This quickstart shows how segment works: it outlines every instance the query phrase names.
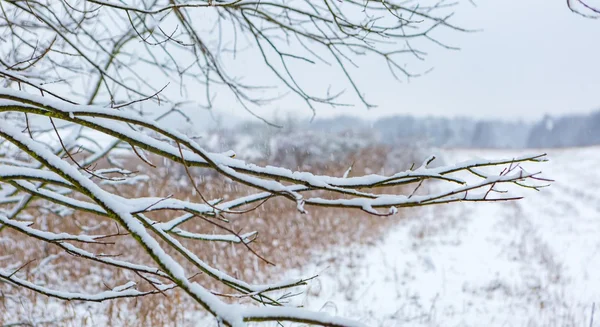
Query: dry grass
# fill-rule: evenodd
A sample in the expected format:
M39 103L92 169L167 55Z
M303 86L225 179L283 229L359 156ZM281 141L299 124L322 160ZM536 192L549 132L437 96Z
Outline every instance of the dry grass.
M283 199L272 199L256 210L242 215L228 215L233 229L245 232L258 231L258 239L252 243L252 248L277 266L268 266L242 245L181 239L182 243L207 263L241 279L251 282L277 281L282 272L305 265L312 256L331 247L375 241L394 220L366 215L362 212L311 207L307 216L295 211L295 204ZM89 304L58 301L0 282L0 325L19 322L29 325L35 320L49 326L187 326L202 310L177 289L165 293L136 299L117 300L102 304ZM28 262L35 259L21 270L30 281L60 289L85 292L96 292L112 288L129 280L137 280L139 288L149 290L148 283L128 271L118 270L65 254L59 247L49 245L5 229L0 234L0 262L1 266L15 269ZM192 189L186 176L175 176L172 169L150 169L135 158L125 158L129 166L148 174L153 178L142 187L120 187L116 191L127 196L165 196L170 194L183 199L202 201ZM96 227L94 234L112 234L120 231L114 223L87 213L78 213L65 217L59 217L48 210L48 202L36 201L37 208L31 208L27 213L32 215L37 227L46 226L47 230L57 232L82 233L81 226ZM341 176L351 162L355 162L353 174L380 172L386 164L386 148L371 148L351 155L328 167L316 165L311 168L312 172ZM250 193L250 189L209 174L198 178L195 182L206 198L231 198ZM141 263L151 263L150 258L131 237L121 236L110 239L114 244L85 248ZM198 219L187 222L183 227L192 232L224 234L223 230ZM231 292L216 281L200 274L193 278L209 289L222 292ZM177 216L175 212L162 212L151 217L156 220L164 221ZM399 164L396 169L407 169L411 157ZM192 267L187 266L189 272L197 271Z

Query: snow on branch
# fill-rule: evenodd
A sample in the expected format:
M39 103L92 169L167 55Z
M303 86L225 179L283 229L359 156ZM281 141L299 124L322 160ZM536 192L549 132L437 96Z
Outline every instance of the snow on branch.
M129 282L123 285L115 287L113 290L101 292L96 294L88 294L73 292L54 290L46 287L40 286L15 276L15 272L9 273L1 269L0 270L0 278L8 281L14 284L47 296L69 301L76 300L94 302L99 302L121 298L126 298L139 297L166 291L174 287L173 285L157 285L158 290L152 291L142 292L135 289L136 284L133 282Z
M0 267L0 281L59 299L93 301L163 294L176 287L217 319L220 325L237 327L251 321L289 321L326 326L364 326L358 322L286 306L276 293L306 284L313 276L260 284L250 283L212 265L186 244L226 242L230 247L242 247L266 263L271 263L252 248L260 235L255 231L233 230L230 217L243 219L275 197L287 201L301 213L309 214L311 207L345 208L379 216L393 216L404 208L465 201L507 201L521 198L500 188L503 184L536 190L550 181L520 168L520 164L545 162L544 154L497 160L477 160L431 168L432 156L417 167L391 174L356 175L352 168L327 175L256 164L235 158L235 152L211 152L199 144L196 139L165 123L168 118L190 121L182 106L211 109L218 94L234 99L241 109L272 125L253 111L289 93L314 112L321 106L345 106L354 101L372 108L353 72L360 56L381 61L395 78L419 76L405 66L406 57L421 61L426 53L415 48L412 40L422 40L449 49L456 49L435 38L439 29L461 32L467 31L451 22L453 4L443 2L369 1L247 1L243 0L157 1L128 0L40 1L5 0L0 2L4 21L0 26L3 41L0 52L0 232L20 243L31 239L61 253L139 277L153 289L145 291L129 277L124 284L99 293L58 290L32 280L12 255L0 256L5 267ZM125 152L155 170L159 161L182 166L188 180L182 193L140 196L151 178L120 162ZM197 167L252 190L244 196L234 192L215 199L209 198ZM343 77L326 87L301 80L290 67L298 63L331 70ZM242 53L258 68L273 74L265 88L263 76L241 76L234 67ZM103 250L119 237L138 246L146 258L107 253ZM199 273L229 291L214 289L192 279ZM571 0L568 7L596 12L586 1ZM446 186L428 194L420 186L429 181ZM200 233L196 226L219 229L217 234ZM60 221L70 221L78 231L62 229ZM99 233L106 226L115 226L116 232ZM485 167L505 167L498 175ZM201 95L190 104L189 93ZM200 11L204 16L199 20L191 20ZM249 298L244 306L234 301ZM40 263L37 271L51 268ZM346 99L345 88L355 98ZM78 222L84 217L91 227ZM189 200L192 193L200 200Z
M96 169L89 166L113 150L118 142L111 141L108 148L96 147L101 155L92 151L80 164L73 155L66 155L72 148L64 147L57 152L46 146L41 133L33 135L4 121L0 121L0 138L29 156L18 159L5 158L0 166L0 184L13 186L13 191L0 196L0 203L17 203L9 215L0 214L1 228L8 228L37 239L60 247L68 253L103 264L144 274L152 274L167 281L152 292L142 292L127 288L90 295L55 291L29 283L13 273L2 272L0 278L43 294L64 299L99 301L120 297L143 296L177 286L227 325L236 326L245 321L284 320L332 326L361 326L354 322L281 306L277 300L268 296L271 292L305 284L307 279L298 279L263 285L249 284L211 266L183 245L177 238L199 241L241 243L246 246L257 237L256 232L237 234L231 230L226 235L209 235L186 231L178 226L197 217L208 220L219 219L226 223L225 215L243 213L246 208L258 205L273 197L282 197L295 203L300 212L306 212L305 207L316 206L359 209L370 214L387 216L396 214L399 208L464 201L507 201L521 198L498 190L496 186L507 183L536 189L543 180L538 173L530 173L520 169L519 163L546 161L544 154L497 160L473 160L453 165L431 168L432 157L416 168L390 175L375 175L336 177L289 170L281 167L255 165L232 157L231 153L214 153L207 151L186 135L131 112L92 106L78 105L10 89L1 89L0 94L0 112L64 121L82 127L78 134L70 135L71 143L79 138L82 130L107 135L157 156L191 167L202 167L211 169L235 181L256 189L257 193L224 202L218 199L194 202L169 196L162 198L124 197L108 190L106 182L112 174L120 174L118 182L135 185L146 181L119 167ZM158 268L105 257L75 246L72 242L83 242L92 245L103 242L107 235L53 233L34 228L31 222L17 219L23 211L23 201L38 198L80 212L88 212L101 218L114 221L124 228L122 235L132 236L152 258ZM216 280L231 288L238 294L275 307L267 308L244 308L224 303L218 298L224 294L211 291L189 280L190 275L177 260L166 252L158 239L181 255L186 261ZM454 186L442 192L416 195L415 190L407 194L372 193L370 189L390 189L394 186L415 184L417 189L427 179ZM183 214L167 222L158 222L146 217L147 212L179 211ZM491 166L507 166L500 174L490 175L483 168ZM478 182L468 183L456 174L467 173L478 178ZM329 196L305 198L302 194L311 191L325 192Z

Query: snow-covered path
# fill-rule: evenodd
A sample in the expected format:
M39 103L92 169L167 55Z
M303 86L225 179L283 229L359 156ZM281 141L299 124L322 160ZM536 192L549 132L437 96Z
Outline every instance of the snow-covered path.
M414 210L379 242L372 246L347 249L319 258L307 273L320 273L321 277L312 284L308 294L302 299L308 307L359 319L375 326L589 326L593 303L600 304L600 147L580 149L551 150L549 156L551 161L538 167L557 182L540 192L527 191L525 200L508 203L455 204ZM480 156L491 158L514 156L514 151L451 150L441 154L449 162ZM594 326L600 326L600 310L596 310Z

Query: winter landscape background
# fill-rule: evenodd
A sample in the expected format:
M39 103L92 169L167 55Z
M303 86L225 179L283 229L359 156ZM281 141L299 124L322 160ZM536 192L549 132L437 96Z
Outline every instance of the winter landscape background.
M0 0L0 327L157 327L307 327L311 324L333 327L600 326L600 100L599 0L462 1L426 0L348 1L277 0L273 1L185 0Z
M596 307L600 297L600 286L594 272L600 269L600 198L594 191L600 183L600 110L588 114L547 116L533 122L402 116L391 116L372 121L348 116L310 121L291 118L277 120L285 128L277 129L258 123L241 123L233 128L218 129L199 138L206 147L214 149L238 149L245 158L256 161L275 162L291 169L323 170L340 164L350 166L373 155L370 150L381 147L385 159L378 172L383 173L406 168L434 153L438 164L453 163L476 158L501 158L536 153L548 153L549 162L538 167L523 165L525 169L540 169L556 182L539 192L510 188L511 192L524 196L523 200L507 203L463 203L404 210L400 219L392 222L360 242L336 242L312 252L307 265L289 270L288 276L319 274L306 291L291 302L311 309L354 318L373 326L596 326L600 320ZM434 190L441 185L432 182L427 189Z
M276 263L275 267L266 266L241 247L232 245L192 248L219 268L258 282L277 276L296 277L318 276L292 294L287 303L358 320L372 326L597 326L593 317L600 293L600 284L594 273L600 269L600 198L595 190L600 186L600 146L583 146L598 143L600 113L584 116L547 117L536 123L516 123L462 119L395 117L369 122L356 118L344 117L310 122L283 120L284 129L271 128L261 123L244 123L231 128L198 131L195 135L198 142L210 150L234 149L238 157L257 163L271 163L289 168L341 176L348 167L354 167L350 174L387 173L404 170L434 154L438 157L432 165L450 164L477 158L509 158L525 154L548 153L549 162L523 168L541 170L556 182L539 192L514 188L509 191L526 198L513 202L487 203L460 203L402 210L398 217L384 218L370 217L350 211L311 210L310 215L302 215L277 202L233 222L235 227L260 231L254 248ZM12 293L4 302L0 319L5 325L96 326L219 326L214 318L195 307L193 302L173 290L166 298L159 295L138 300L119 300L103 303L63 302L24 293ZM38 269L28 272L35 280L47 269L58 269L43 278L68 289L72 279L83 280L92 290L105 281L119 280L124 277L90 265L64 266L69 257L59 253L49 257L42 270ZM184 168L174 165L161 166L156 171L139 162L133 168L150 175L146 189L131 189L135 193L182 192L190 187ZM209 195L225 189L234 194L241 191L232 184L218 182L216 175L192 168L192 173L203 181ZM0 238L0 247L7 253L29 254L42 250L32 243L13 244L9 238ZM424 185L423 192L439 191L444 185L436 182ZM283 326L304 326L284 322Z
M508 203L463 203L404 210L400 218L364 241L332 245L314 252L307 266L287 272L290 276L313 274L320 275L294 303L313 309L354 318L373 326L595 326L600 322L597 307L600 296L600 284L594 273L600 269L600 197L595 191L600 184L600 111L580 115L546 116L535 122L514 122L460 118L418 118L410 116L393 116L372 121L351 117L299 121L291 119L279 121L286 127L280 130L269 128L261 124L246 124L235 132L214 133L204 141L207 147L240 149L247 158L279 163L292 169L319 169L341 163L351 165L365 156L354 157L348 154L383 146L386 159L379 172L408 168L412 160L418 162L435 153L439 164L459 162L475 158L500 158L535 153L548 153L549 162L537 167L523 167L544 170L544 175L556 181L540 192L510 188L525 199ZM428 184L429 190L435 190L440 185Z
M455 118L431 117L404 115L395 115L372 120L368 120L350 116L342 116L325 119L297 119L290 117L279 121L285 128L278 133L292 133L297 130L337 135L361 134L375 142L395 146L413 146L453 148L480 148L503 149L538 148L571 147L596 145L600 143L600 109L586 114L547 115L536 121L521 121L514 119L503 120L459 117ZM239 123L245 130L265 135L279 132L259 123Z

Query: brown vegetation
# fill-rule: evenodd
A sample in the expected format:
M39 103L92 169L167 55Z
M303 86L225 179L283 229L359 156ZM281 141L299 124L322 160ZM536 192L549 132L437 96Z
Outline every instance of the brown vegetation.
M230 222L227 227L239 232L258 231L258 237L250 245L255 252L276 265L271 266L240 244L179 239L185 246L211 265L249 282L261 282L277 280L283 271L304 266L313 256L332 247L375 241L397 217L392 219L377 217L353 210L334 210L316 207L310 208L308 215L300 214L289 201L276 198L270 200L255 210L241 215L226 215ZM115 300L99 305L95 304L58 301L0 282L0 325L15 323L26 325L42 322L47 326L101 326L188 326L202 309L178 290L172 290L159 294L140 298ZM67 254L60 248L15 233L8 229L0 231L0 259L5 258L15 263L15 269L23 266L20 271L27 273L27 279L46 285L73 291L94 292L111 289L129 280L136 280L140 289L151 290L150 283L128 271L118 270ZM28 212L37 227L45 226L48 231L78 234L87 229L94 229L95 234L117 235L107 239L102 252L120 259L149 264L151 259L132 238L118 235L124 231L90 214L81 212L65 217L57 216L48 202L38 199ZM121 195L128 197L173 195L178 198L202 202L180 167L165 165L152 169L136 157L121 157L127 168L149 175L150 179L141 185L112 187ZM335 176L340 175L353 163L352 175L377 172L389 164L387 148L372 147L357 152L328 165L312 165L313 172ZM252 192L248 188L200 170L192 170L196 185L204 197L211 199L222 197L226 200ZM224 230L198 217L183 226L190 232L228 234ZM214 280L199 274L194 278L210 290L225 294L230 292ZM408 152L403 162L394 162L396 170L407 169L413 159ZM168 217L155 215L151 219L163 221L176 217L177 212ZM84 289L69 287L71 281L77 281L77 285L85 285ZM37 261L48 257L44 263ZM37 264L27 264L35 259ZM162 162L156 158L156 165Z

